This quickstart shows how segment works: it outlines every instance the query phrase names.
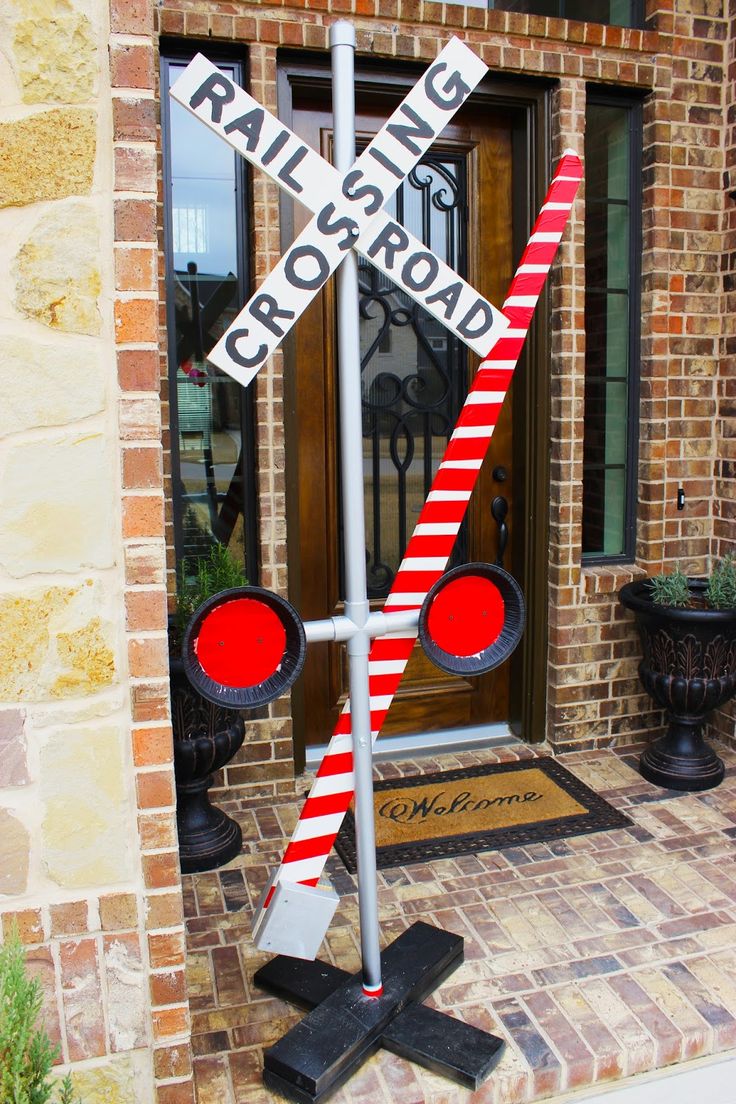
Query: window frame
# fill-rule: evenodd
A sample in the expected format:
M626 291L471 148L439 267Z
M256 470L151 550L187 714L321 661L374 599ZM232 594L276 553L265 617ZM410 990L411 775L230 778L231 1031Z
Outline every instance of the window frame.
M234 82L245 88L247 77L247 54L236 46L229 50L209 42L172 40L162 37L160 43L161 144L163 197L162 202L163 249L167 340L167 371L169 410L171 500L176 564L180 564L184 558L182 521L184 497L180 474L179 419L178 415L176 345L172 338L175 332L172 205L168 200L172 193L171 140L169 113L170 68L172 64L187 63L201 50L214 65L232 68ZM240 391L240 430L243 443L242 453L244 566L250 584L257 584L260 576L260 547L257 514L257 494L255 448L255 388L249 387ZM249 242L250 224L250 175L246 160L235 153L236 221L237 297L240 305L249 299L252 280Z
M627 350L628 358L627 384L626 467L624 482L623 550L619 553L584 552L582 548L582 530L583 520L581 515L581 567L589 567L633 563L636 557L640 390L641 370L641 329L642 213L643 97L639 94L589 84L586 88L586 116L588 105L624 108L628 113L628 129L629 157L627 192L630 219L628 251L629 265L629 291L628 295L629 317ZM585 482L585 465L583 457L583 489ZM588 364L586 348L586 386ZM586 278L585 293L587 301L588 287Z

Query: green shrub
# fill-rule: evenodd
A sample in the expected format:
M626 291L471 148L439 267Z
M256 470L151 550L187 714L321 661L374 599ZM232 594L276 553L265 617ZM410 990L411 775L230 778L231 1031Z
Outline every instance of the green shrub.
M711 573L705 595L709 605L716 609L727 609L736 608L736 558L733 554L729 553L716 565Z
M667 574L661 574L649 580L652 600L655 604L672 607L687 607L690 603L690 594L687 577L677 564L674 572Z
M179 565L177 576L177 597L176 628L179 642L183 637L187 624L198 607L209 598L224 590L245 586L247 581L242 565L238 563L225 545L218 542L212 546L208 556L194 561L184 558Z
M61 1083L49 1077L58 1052L58 1047L53 1046L45 1030L37 1025L43 1001L40 983L27 975L24 949L15 931L0 948L0 1104L76 1104L71 1080L68 1074Z

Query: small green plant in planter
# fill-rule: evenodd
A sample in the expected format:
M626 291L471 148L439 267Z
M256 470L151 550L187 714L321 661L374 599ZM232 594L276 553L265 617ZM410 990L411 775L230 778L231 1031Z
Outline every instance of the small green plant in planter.
M705 586L699 585L696 589L677 564L673 572L660 574L647 580L652 601L657 605L679 609L696 608L707 608L721 610L736 608L736 556L728 552L713 568Z
M24 949L17 933L13 932L0 948L0 1100L2 1104L82 1104L75 1095L69 1074L60 1082L49 1077L59 1051L58 1046L53 1046L44 1028L38 1026L43 1000L40 983L27 975Z
M679 563L671 574L661 574L650 579L651 597L654 603L664 606L682 608L689 606L691 597L687 576L680 570Z
M203 602L224 590L245 586L248 582L242 566L224 544L217 542L211 548L208 556L195 560L184 558L179 565L177 573L177 600L174 628L176 639L174 644L180 648L187 625L194 613Z
M730 552L714 567L711 573L705 593L706 600L712 609L736 609L736 556Z

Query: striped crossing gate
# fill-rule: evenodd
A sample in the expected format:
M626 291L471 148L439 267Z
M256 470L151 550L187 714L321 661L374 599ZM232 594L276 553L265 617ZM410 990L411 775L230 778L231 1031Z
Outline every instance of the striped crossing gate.
M582 164L575 151L567 150L561 158L501 310L510 324L478 368L383 609L387 612L420 609L430 588L440 579L447 565L525 341L537 302L558 249L582 176ZM346 702L280 865L272 877L254 923L257 930L262 910L268 908L278 882L316 887L354 793L350 704ZM369 686L372 740L378 735L417 639L415 630L375 638L369 655Z

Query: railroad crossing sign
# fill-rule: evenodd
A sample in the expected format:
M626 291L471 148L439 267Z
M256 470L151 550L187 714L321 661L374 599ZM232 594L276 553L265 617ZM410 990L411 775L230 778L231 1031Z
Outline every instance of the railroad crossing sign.
M352 53L355 41L351 24L337 23L331 28L336 165L330 166L207 61L196 57L171 91L174 97L317 214L211 352L211 361L247 385L335 268L338 281L338 345L345 560L345 615L303 624L287 602L265 600L255 587L222 595L196 613L187 635L185 660L190 678L214 700L241 704L269 700L288 687L299 674L305 641L345 640L350 663L350 694L282 862L266 888L254 922L257 947L281 953L256 974L257 984L314 1010L265 1054L265 1082L293 1100L320 1100L336 1089L379 1044L474 1088L486 1077L502 1050L502 1040L423 1007L419 1002L462 961L462 939L424 924L415 924L382 953L379 949L372 791L372 747L419 633L430 657L446 669L479 672L498 665L519 640L524 608L517 585L499 568L474 564L443 575L582 174L580 161L571 150L564 155L500 313L380 209L486 72L485 64L454 38L363 153L355 161ZM383 611L371 613L366 594L356 249L483 356ZM356 829L363 971L351 977L325 963L312 963L338 902L332 891L317 884L353 791L356 799ZM238 653L246 635L254 658Z
M341 173L200 54L196 56L171 89L171 95L248 160L265 171L284 191L307 206L315 215L207 357L246 387L351 248L356 249L477 353L483 357L509 325L507 319L444 262L381 209L486 73L488 67L457 38L453 38L347 172Z

